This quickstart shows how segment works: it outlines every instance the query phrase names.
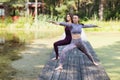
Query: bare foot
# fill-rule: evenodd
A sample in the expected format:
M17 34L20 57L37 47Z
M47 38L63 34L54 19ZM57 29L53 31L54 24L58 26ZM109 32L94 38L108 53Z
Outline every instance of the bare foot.
M93 63L95 66L100 65L98 63L94 62Z
M59 71L57 70L62 70L64 68L62 66L58 66L58 67L54 69L56 70Z
M59 56L58 59L56 59L56 57L52 58L51 60L55 61L53 60L59 60Z

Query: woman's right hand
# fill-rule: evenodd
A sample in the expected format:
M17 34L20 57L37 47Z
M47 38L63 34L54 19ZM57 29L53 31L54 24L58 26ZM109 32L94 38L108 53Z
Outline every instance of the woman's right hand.
M60 24L54 21L48 21L46 22L52 23L58 25Z

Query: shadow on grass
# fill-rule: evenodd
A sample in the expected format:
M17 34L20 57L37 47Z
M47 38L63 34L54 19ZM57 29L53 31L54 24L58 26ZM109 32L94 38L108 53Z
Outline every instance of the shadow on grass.
M19 71L17 73L14 77L15 80L17 79L21 79L25 80L25 79L29 80L33 80L37 78L45 64L49 58L51 53L52 53L52 49L47 47L47 44L42 43L44 44L38 43L32 43L34 44L27 45L27 49L26 50L22 52L22 59L20 59L12 63L13 68L14 68Z
M98 53L97 54L99 57L107 72L111 79L112 80L119 80L120 78L119 74L120 76L120 41L117 41L117 42L111 45L105 46L101 48L97 48L94 50Z

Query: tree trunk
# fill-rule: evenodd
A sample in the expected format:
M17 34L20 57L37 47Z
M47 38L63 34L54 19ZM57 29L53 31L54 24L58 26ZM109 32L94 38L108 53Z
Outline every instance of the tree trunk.
M42 5L41 3L42 10L42 14L45 14L45 5L44 0L42 0Z
M103 19L103 17L104 5L105 0L100 0L99 9L99 18L101 22Z
M29 3L28 5L29 1L30 0L27 0L26 9L27 7L27 16L29 16Z
M80 4L80 1L78 0L78 5L77 6L79 12L80 8L80 6L79 8Z
M35 22L37 22L37 6L38 0L35 0Z

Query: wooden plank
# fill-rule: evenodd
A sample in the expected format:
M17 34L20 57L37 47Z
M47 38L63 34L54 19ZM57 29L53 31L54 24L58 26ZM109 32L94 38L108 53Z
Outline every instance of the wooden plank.
M76 61L77 63L76 58L76 56L70 56L71 58L71 65L70 63L71 67L71 70L72 80L77 80L77 66Z
M52 79L49 80L58 80L60 75L61 71L54 71Z
M81 74L82 80L88 80L88 76L86 68L84 59L83 58L84 55L83 54L80 60L80 64L83 65L81 67L81 71L82 69Z
M53 76L53 74L55 70L54 70L57 65L57 62L59 61L52 61L51 58L52 58L54 54L52 54L50 59L45 66L42 71L42 72L39 77L39 80L51 80Z
M67 79L65 80L72 80L73 76L72 73L71 64L71 60L72 60L70 56L68 58L68 64L67 75Z
M78 75L77 73L78 77L78 80L83 80L83 73L82 75L83 71L83 67L82 69L83 66L82 61L82 55L81 55L77 57L78 62L77 60L78 67L77 65Z
M75 79L77 75L76 76L77 72L76 68L77 69L76 67L78 65L74 62L76 62L76 52L73 52L76 50L71 50L67 53L66 57L67 55L67 57L65 61L67 61L66 71L67 75L66 74L67 78L67 79L66 78L62 79L59 80L65 80L69 79L68 80L72 79L70 80L75 80ZM65 70L65 67L64 68ZM69 78L69 76L70 76L70 77Z
M83 58L86 71L87 75L87 77L88 79L86 80L91 80L89 79L93 80L91 79L92 77L91 73L89 69L89 64L88 59L85 54L84 56L83 54Z
M38 80L110 80L108 76L105 71L105 70L101 64L98 66L94 66L92 62L87 58L87 56L82 53L82 52L75 48L76 49L71 50L67 52L65 62L63 63L65 63L63 67L64 69L61 71L57 71L53 70L56 69L54 68L58 66L58 62L56 61L54 62L50 60L48 62L44 68L39 78L41 78ZM100 63L100 62L95 52L89 42L85 41L87 42L84 42L91 54L94 58L96 62ZM52 54L51 58L55 56L55 55ZM62 49L61 47L61 49L60 52Z
M81 66L79 64L79 60L80 56L75 56L75 58L74 62L73 62L75 67L74 70L75 71L76 71L74 74L74 79L72 80L81 80L81 75L80 77L81 73Z
M69 59L67 55L65 61L63 68L64 68L61 72L60 76L58 80L66 80L68 72L68 59Z

